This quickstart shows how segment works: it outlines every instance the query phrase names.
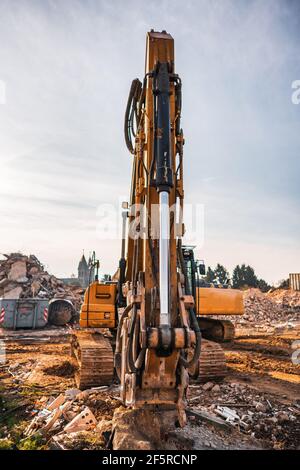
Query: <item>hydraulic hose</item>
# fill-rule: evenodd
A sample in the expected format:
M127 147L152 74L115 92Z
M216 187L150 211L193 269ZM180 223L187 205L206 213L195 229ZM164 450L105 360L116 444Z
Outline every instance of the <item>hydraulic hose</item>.
M126 145L130 153L134 154L134 150L133 139L135 137L134 124L134 119L135 117L137 122L139 118L138 115L137 104L141 96L142 90L142 85L139 79L134 79L132 82L129 93L125 114L124 125L124 133Z
M182 365L186 368L192 367L196 364L199 359L201 351L201 340L202 338L201 333L196 316L194 309L190 308L189 310L191 325L196 335L196 344L193 356L190 362L181 355L179 360ZM185 289L187 293L190 294L190 290L187 278L186 268L182 253L182 243L180 238L178 241L178 256L182 271L184 276L185 282Z
M131 323L128 336L128 344L127 355L128 365L130 372L134 373L137 372L137 368L135 366L135 361L133 355L133 339L137 315L136 305L134 305L133 308L132 322Z
M120 339L122 327L125 318L128 317L129 312L132 310L133 305L132 303L127 305L122 314L118 325L117 332L116 340L115 359L115 369L120 380L121 378L121 343Z
M190 309L189 311L190 313L191 325L196 335L196 345L195 347L193 356L191 360L189 361L186 359L181 355L179 359L180 364L184 366L185 368L189 368L195 365L198 361L200 356L201 350L201 340L202 338L200 329L197 320L194 310L195 309Z
M146 351L146 348L142 348L138 356L135 361L133 354L133 340L136 324L138 317L136 309L136 307L134 304L132 322L130 327L128 343L128 357L127 355L129 369L131 373L136 373L141 367L142 366Z

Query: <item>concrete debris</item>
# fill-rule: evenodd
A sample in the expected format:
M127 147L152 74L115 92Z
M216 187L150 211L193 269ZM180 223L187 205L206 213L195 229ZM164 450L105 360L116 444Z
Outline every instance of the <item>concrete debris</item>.
M204 410L197 411L195 410L187 409L186 414L190 417L195 418L213 425L222 429L222 430L229 431L229 427L227 423L213 414L208 412Z
M41 409L35 411L35 415L29 425L24 432L25 438L38 433L48 439L51 438L51 443L50 447L54 449L65 450L69 448L74 448L75 441L80 447L89 448L91 443L96 441L99 448L105 448L105 440L104 435L110 434L112 427L112 420L114 409L120 404L109 395L117 392L113 387L108 392L108 387L98 387L95 389L90 389L83 392L77 389L72 388L47 401L46 397L41 398L37 404ZM81 444L79 445L77 440L81 440Z
M88 407L85 407L83 411L73 418L73 420L65 426L64 431L65 432L69 433L81 431L90 430L96 427L97 423L97 421L94 415Z
M269 291L266 295L266 297L274 302L279 306L285 309L296 309L300 310L300 291L295 291L291 289L276 289Z
M9 299L29 298L62 299L70 300L74 306L76 311L79 311L83 296L83 292L82 288L74 286L66 285L54 276L49 274L39 260L34 255L26 256L19 253L12 253L10 254L4 254L4 259L0 259L0 296Z
M166 410L162 411L146 409L129 409L122 406L115 410L113 418L113 450L151 450L162 449L162 444L168 433L175 428L175 423L178 418L176 410Z
M18 286L17 287L13 287L11 290L7 291L4 290L4 292L2 296L5 299L18 299L20 296L23 290L22 287Z
M217 406L216 411L217 414L225 418L226 422L227 422L233 425L238 425L236 424L242 425L242 426L247 428L248 426L239 416L236 411L227 407L219 406Z
M277 289L265 294L258 289L251 288L243 292L245 313L241 316L220 316L219 318L230 320L234 324L237 329L250 326L253 329L257 328L261 329L265 332L267 331L274 332L275 325L280 324L285 327L287 326L292 327L299 322L300 298L300 292L291 290Z
M249 386L239 383L221 383L219 392L209 393L201 386L190 388L190 393L189 402L192 406L187 413L190 417L196 416L195 413L202 415L208 413L216 418L225 420L224 422L237 428L243 433L265 442L269 442L274 449L280 448L284 448L287 439L289 448L298 448L299 424L299 419L300 413L297 401L291 406L286 405L281 402L271 400L266 398L264 393L259 393ZM295 441L292 440L295 435Z
M205 392L206 391L212 390L214 386L214 383L210 382L208 382L206 383L202 386L202 388Z
M20 283L26 283L28 280L27 276L26 261L22 260L14 262L11 266L10 270L8 273L8 278L10 281L14 281Z

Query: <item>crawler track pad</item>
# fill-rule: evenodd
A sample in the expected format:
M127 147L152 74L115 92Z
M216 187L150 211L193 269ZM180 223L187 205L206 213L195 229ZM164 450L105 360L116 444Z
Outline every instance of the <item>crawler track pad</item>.
M77 332L74 336L71 344L72 354L76 357L78 364L78 370L75 376L76 384L79 389L83 390L88 388L111 384L113 378L114 372L113 350L109 340L99 333Z

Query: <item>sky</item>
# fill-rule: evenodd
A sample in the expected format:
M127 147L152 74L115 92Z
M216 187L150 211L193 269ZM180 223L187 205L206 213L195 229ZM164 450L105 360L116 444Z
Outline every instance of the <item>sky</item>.
M185 203L202 208L200 233L185 240L197 245L196 255L213 267L218 261L231 270L236 265L244 262L253 266L259 276L271 283L287 277L289 272L300 272L300 157L300 106L292 102L292 83L300 78L300 3L292 0L234 0L137 1L101 0L0 0L0 253L16 252L34 253L54 275L65 277L76 272L80 256L95 250L100 260L102 272L113 273L117 266L121 248L118 236L103 237L103 207L113 208L110 217L112 226L118 226L120 201L129 199L132 160L126 148L123 136L123 118L131 79L144 76L145 34L151 29L168 31L175 39L176 69L183 81L182 123L185 135L184 160Z

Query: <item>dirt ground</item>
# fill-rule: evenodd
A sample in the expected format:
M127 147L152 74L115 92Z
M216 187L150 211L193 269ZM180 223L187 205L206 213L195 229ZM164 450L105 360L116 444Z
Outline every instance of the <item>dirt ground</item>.
M300 338L300 331L295 329L285 331L275 336L266 336L238 338L231 344L225 346L228 371L227 377L220 383L205 384L191 383L188 396L188 409L193 410L215 412L218 406L226 406L238 413L240 420L233 426L223 429L190 415L187 426L183 429L178 429L166 436L162 448L227 449L252 449L256 448L297 449L300 445L300 365L294 365L291 360L292 342ZM9 443L11 447L21 449L49 449L49 442L32 441L24 440L23 431L36 413L50 397L54 397L68 389L76 387L74 377L76 365L70 355L69 336L63 335L61 342L27 344L16 342L6 342L6 363L0 366L0 441ZM118 398L118 387L116 383L110 391L102 393L101 397L88 403L98 420L111 419L115 408L120 404ZM82 448L99 448L96 444L90 443ZM69 448L74 448L74 441ZM77 442L76 448L81 448Z

